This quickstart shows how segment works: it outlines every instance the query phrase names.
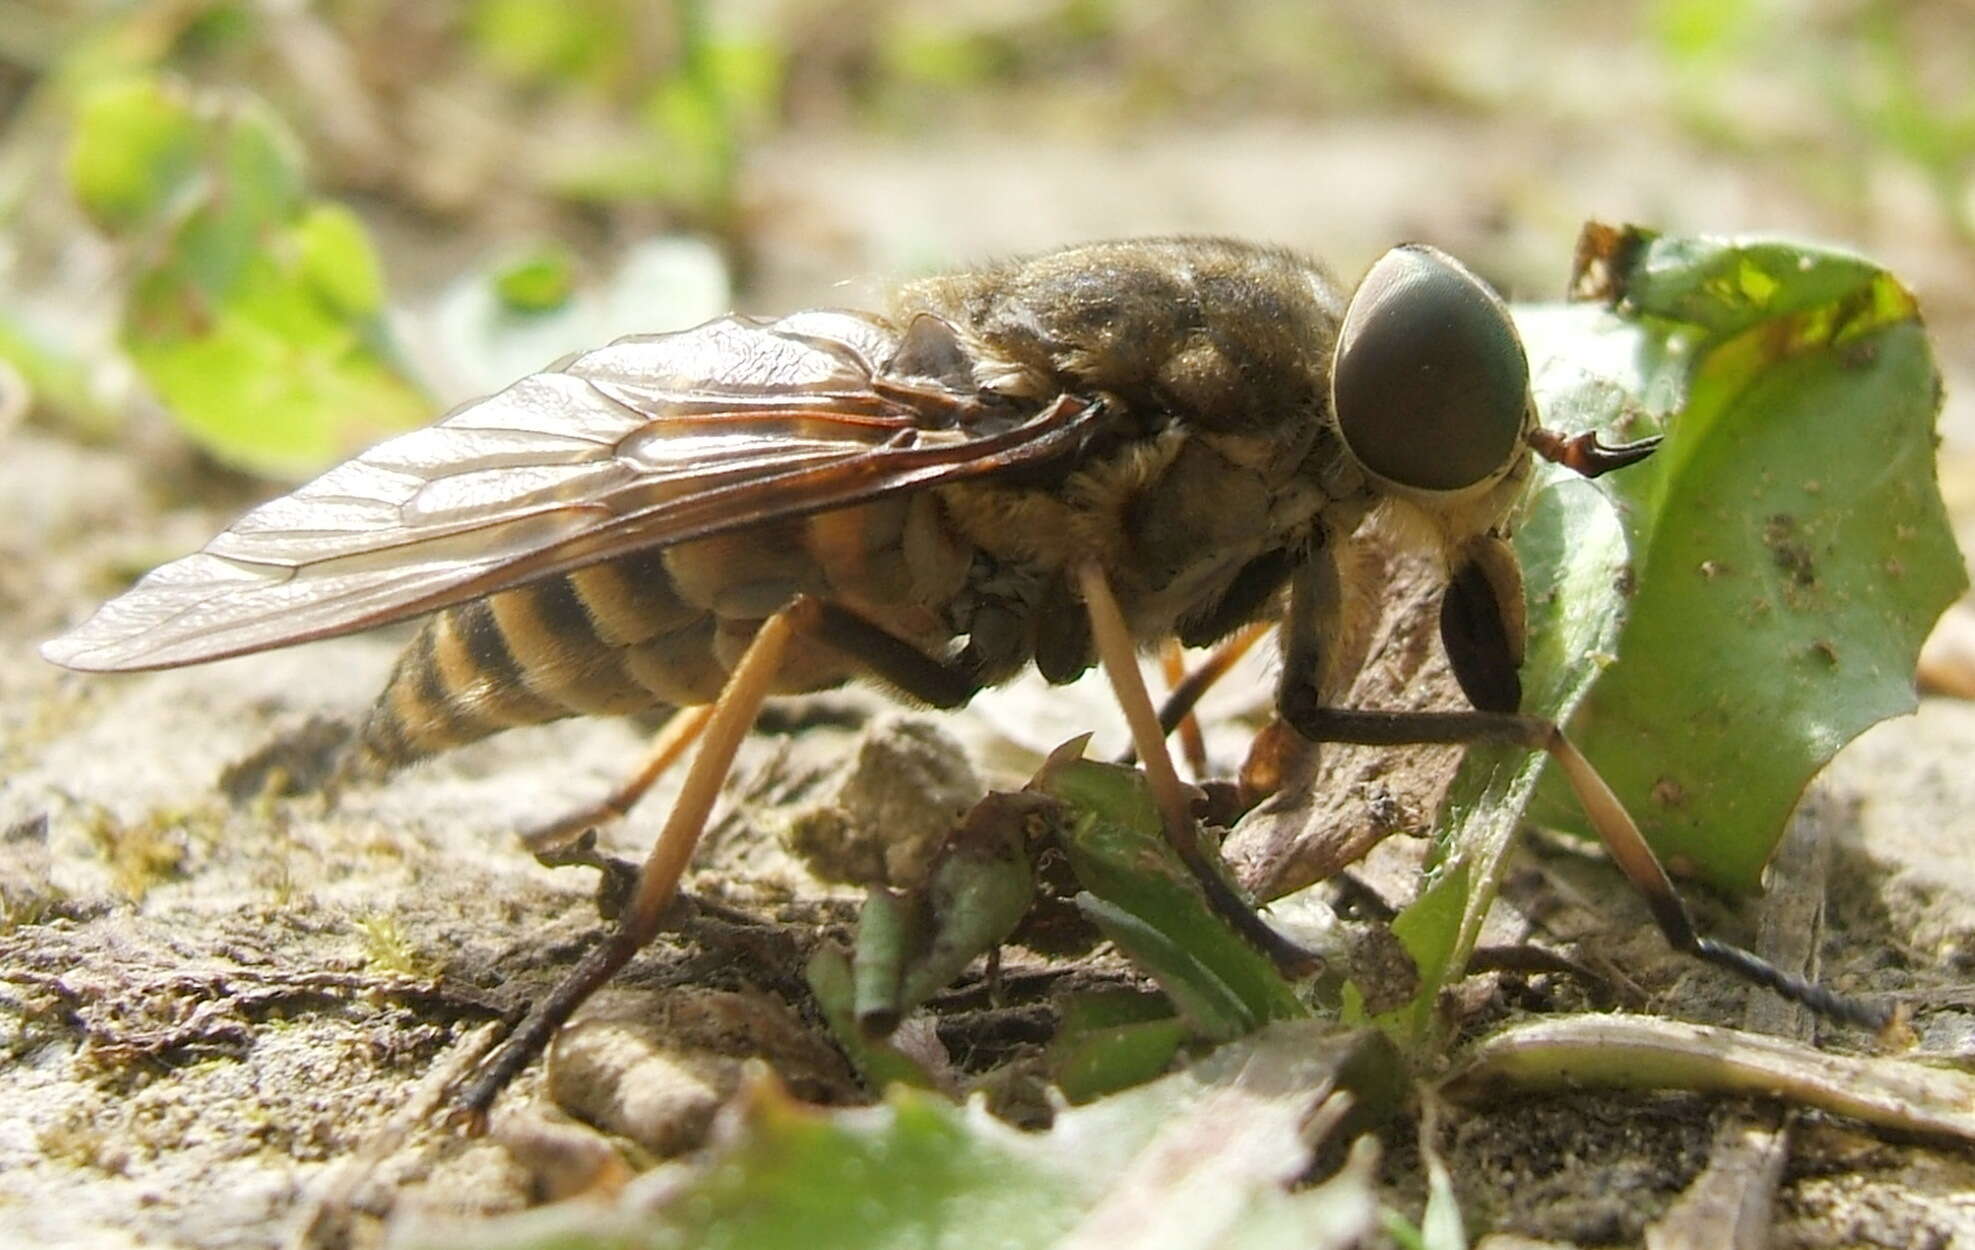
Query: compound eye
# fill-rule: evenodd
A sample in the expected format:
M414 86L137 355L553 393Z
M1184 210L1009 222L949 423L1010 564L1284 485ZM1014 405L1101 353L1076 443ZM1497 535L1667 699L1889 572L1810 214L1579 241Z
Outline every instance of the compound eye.
M1409 245L1388 251L1370 270L1351 297L1338 338L1332 378L1334 408L1345 444L1367 469L1399 485L1428 490L1458 490L1498 473L1511 461L1530 404L1528 363L1505 306L1488 286L1452 257L1427 246Z

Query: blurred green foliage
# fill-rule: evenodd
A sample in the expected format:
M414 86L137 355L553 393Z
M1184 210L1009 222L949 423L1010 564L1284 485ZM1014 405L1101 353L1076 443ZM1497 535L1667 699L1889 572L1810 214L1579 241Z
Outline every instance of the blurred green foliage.
M474 49L492 68L519 83L535 86L590 83L601 84L621 77L629 71L629 46L618 37L623 25L622 6L592 0L483 0L471 7L467 30Z
M434 38L454 78L477 75L512 92L509 106L607 119L595 142L546 144L505 168L559 201L664 204L680 221L727 233L743 143L773 120L781 54L759 35L717 28L707 6L489 0L448 13L335 5L279 11L237 2L165 3L47 9L44 22L0 30L0 48L40 71L0 158L0 222L30 261L44 257L43 287L0 312L0 357L28 383L41 417L93 438L115 435L133 398L109 380L126 361L150 396L191 440L219 461L262 476L293 480L434 413L422 379L456 380L455 361L409 356L388 330L394 308L370 228L346 205L313 193L318 180L379 191L411 211L459 211L458 191L410 153L390 153L391 70L415 72L423 38ZM516 314L556 312L571 303L582 275L575 250L560 243L496 264L486 278L503 308ZM55 261L74 242L75 225L49 204L52 184L100 235L117 297L114 333L76 333L74 318L98 316ZM637 302L609 284L571 325L606 320L611 334L668 324L619 325ZM721 281L695 280L672 307L695 319L721 310L700 307ZM547 362L532 356L498 364L503 380ZM474 366L497 347L476 344Z
M511 311L525 313L546 312L565 306L576 288L578 259L567 246L556 242L545 242L496 269L493 285L503 307Z
M418 424L430 405L395 362L383 332L385 286L365 227L346 207L307 198L299 144L265 107L245 94L199 91L158 74L106 81L81 98L67 169L77 201L95 224L131 254L119 340L147 384L187 434L222 462L269 477L298 478L383 435Z
M1888 166L1904 166L1920 175L1934 194L1938 212L1965 244L1975 242L1975 81L1966 71L1975 43L1975 10L1947 4L1881 0L1811 10L1782 0L1654 0L1644 8L1647 29L1670 75L1675 114L1698 136L1778 160L1808 187L1850 209L1871 199L1875 182ZM1750 91L1727 89L1734 84L1758 84L1771 98L1754 107ZM1778 101L1794 106L1779 115Z
M420 381L452 397L444 371L384 335L392 250L312 207L352 195L426 231L436 224L488 236L482 253L512 252L506 230L563 238L578 256L667 229L715 238L745 276L762 214L749 194L749 151L770 138L842 131L1121 134L1153 124L1211 128L1224 118L1283 117L1323 125L1347 114L1463 112L1633 128L1659 110L1692 140L1732 149L1843 211L1866 212L1891 169L1930 190L1942 222L1975 242L1975 92L1964 66L1975 14L1945 0L1804 6L1791 0L1637 0L1576 19L1544 4L1406 6L1056 0L1013 6L846 0L717 5L705 0L472 0L452 6L346 0L275 6L238 0L15 0L0 25L0 106L12 116L0 153L0 223L13 298L0 312L0 356L30 383L40 418L95 437L115 430L133 397L120 392L105 346L131 354L153 396L216 454L257 471L289 476L412 414ZM48 201L58 185L118 249L109 277L134 315L119 335L78 332L64 320L89 301ZM215 415L220 406L357 403L338 433L320 411L256 452L252 424ZM1508 76L1488 57L1524 45L1625 60L1602 99L1563 61L1538 60ZM501 275L502 299L547 309L580 273L549 266ZM258 172L199 209L261 137L278 134L288 154L263 153ZM200 361L132 338L162 325L188 350L188 326L210 317ZM238 368L298 370L314 383L224 382L204 375ZM457 276L442 274L420 267L411 291Z
M185 105L182 92L174 92L159 78L137 78L99 86L80 106L75 140L69 158L69 174L78 202L101 229L111 232L133 229L162 214L170 197L190 181L200 161L202 142L199 124Z

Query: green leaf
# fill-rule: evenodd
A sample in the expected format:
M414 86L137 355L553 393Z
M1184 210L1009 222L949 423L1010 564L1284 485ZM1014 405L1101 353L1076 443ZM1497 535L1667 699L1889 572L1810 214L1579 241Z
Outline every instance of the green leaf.
M1775 240L1734 240L1705 237L1653 237L1637 231L1616 245L1625 251L1619 311L1652 327L1656 335L1667 338L1685 329L1703 333L1702 349L1757 325L1819 310L1865 316L1851 327L1857 332L1881 321L1912 320L1914 312L1911 296L1889 275L1867 259L1851 253Z
M1669 444L1640 470L1604 478L1622 512L1637 586L1614 652L1621 657L1572 721L1572 734L1625 802L1664 859L1722 889L1753 891L1802 789L1837 750L1875 722L1912 710L1914 657L1934 621L1967 585L1934 477L1934 426L1941 396L1930 345L1910 294L1891 276L1854 257L1781 244L1654 240L1627 277L1623 305L1656 334L1686 338L1689 361L1659 360L1685 382L1685 402L1669 421ZM1542 822L1584 832L1560 780L1546 782L1533 815Z
M564 306L575 291L577 280L577 263L573 252L564 245L552 242L542 244L497 267L493 275L493 287L503 309L519 313L536 313L556 310Z
M147 385L191 438L224 463L273 478L298 479L386 434L415 425L429 415L429 404L389 351L382 319L386 297L380 267L360 220L342 205L308 202L298 144L273 115L249 96L215 93L184 101L150 81L144 91L129 89L124 102L150 100L161 108L175 100L188 130L185 144L202 176L181 170L168 217L149 223L163 232L133 276L122 316L121 342ZM119 212L134 224L139 207L127 198ZM108 161L91 157L90 169L102 169ZM158 217L160 202L140 210Z
M108 81L89 90L79 105L77 124L68 159L68 179L77 200L100 230L113 234L135 229L161 217L198 171L204 146L201 123L194 117L189 93L161 78L148 76Z
M1032 787L1067 802L1072 812L1058 839L1080 884L1088 891L1076 904L1158 981L1193 1024L1207 1036L1225 1041L1270 1021L1308 1016L1309 1011L1267 957L1236 933L1215 913L1195 879L1168 843L1143 774L1132 768L1077 759L1052 762L1037 778Z
M999 947L1015 929L1035 899L1033 870L1022 844L1020 823L1008 827L959 831L983 834L960 846L958 836L950 840L950 851L939 858L927 883L928 909L937 921L904 968L899 987L902 1003L909 1007L925 1002L954 981L975 958Z
M921 1064L887 1041L868 1037L858 1021L855 1006L856 993L852 961L838 947L826 943L818 947L805 968L805 979L835 1040L869 1087L881 1091L897 1085L934 1090L939 1082Z
M1150 1081L1166 1071L1191 1031L1173 1012L1173 1006L1162 995L1131 990L1082 991L1066 995L1061 1002L1061 1022L1048 1050L1048 1068L1053 1082L1069 1103L1078 1104Z
M1035 883L1023 832L1026 817L1043 801L1030 794L988 794L947 834L926 878L914 888L900 892L881 886L871 888L859 915L853 963L854 1013L860 1030L888 1033L904 1017L952 983L974 960L1001 947L1035 901Z
M598 82L613 76L622 67L624 48L619 16L604 4L566 0L483 0L473 8L468 30L474 48L485 61L504 76L523 83Z
M898 1088L878 1107L836 1112L801 1106L767 1081L748 1091L724 1143L702 1164L678 1169L654 1209L574 1202L472 1228L471 1243L493 1249L671 1246L746 1247L750 1250L867 1250L871 1247L1039 1250L1101 1229L1122 1245L1157 1244L1174 1250L1282 1246L1329 1250L1364 1244L1376 1223L1376 1149L1360 1144L1336 1176L1292 1193L1313 1160L1306 1130L1333 1088L1352 1088L1360 1106L1382 1105L1384 1089L1360 1082L1360 1073L1393 1063L1374 1030L1343 1032L1308 1021L1280 1025L1223 1050L1183 1072L1084 1108L1061 1111L1049 1132L1026 1133L922 1091Z
M306 188L303 149L294 134L259 99L243 94L217 95L210 136L218 150L218 183L212 190L213 203L224 205L231 220L241 225L290 221L303 211Z
M314 292L268 264L256 265L246 285L260 288L177 332L127 333L124 344L143 376L186 433L221 461L271 478L298 479L383 434L415 425L429 413L425 398L362 342L355 328L325 317ZM180 286L153 294L168 299L185 294Z
M1530 627L1524 710L1562 720L1670 864L1728 889L1752 890L1804 785L1841 745L1876 721L1911 709L1913 657L1930 624L1966 583L1933 477L1933 428L1940 392L1929 347L1909 294L1890 276L1854 256L1769 241L1662 239L1634 232L1607 251L1613 307L1518 309L1546 426L1637 437L1664 423L1668 439L1649 461L1590 483L1551 467L1541 473L1515 540L1528 580ZM1525 819L1584 832L1582 815L1560 779L1542 780L1544 759L1517 750L1471 749L1436 833L1435 863L1421 897L1394 925L1423 971L1423 992L1403 1017L1406 1032L1424 1035L1438 988L1460 973L1491 899L1507 843Z
M384 283L380 265L362 223L353 212L339 204L321 203L311 206L294 228L299 274L334 310L351 318L371 318L383 312Z
M1218 971L1173 934L1087 892L1076 897L1077 907L1135 964L1149 972L1174 1003L1182 1018L1201 1036L1211 1041L1225 1042L1254 1031L1266 1020L1218 975Z

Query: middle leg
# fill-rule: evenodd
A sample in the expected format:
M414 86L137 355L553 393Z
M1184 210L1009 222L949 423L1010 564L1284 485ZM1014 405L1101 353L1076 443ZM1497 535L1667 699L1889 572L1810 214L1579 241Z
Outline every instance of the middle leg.
M1135 747L1157 805L1168 841L1201 885L1215 911L1292 975L1316 970L1318 958L1271 927L1223 877L1203 845L1188 789L1181 783L1165 743L1166 732L1147 692L1128 627L1102 568L1093 561L1079 565L1076 576L1089 618L1096 651L1127 721Z

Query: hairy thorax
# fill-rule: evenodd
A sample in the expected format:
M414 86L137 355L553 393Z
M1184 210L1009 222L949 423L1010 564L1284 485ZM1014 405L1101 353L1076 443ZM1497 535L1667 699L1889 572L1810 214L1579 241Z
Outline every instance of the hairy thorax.
M1286 573L1296 554L1357 522L1367 487L1344 454L1328 415L1327 372L1342 296L1324 269L1292 253L1211 239L1175 238L1092 245L968 273L927 279L901 289L893 310L899 321L927 312L958 327L982 389L1043 404L1063 392L1097 397L1108 406L1105 432L1071 470L1051 482L970 482L938 491L954 530L981 557L950 623L973 640L976 659L990 682L1032 659L1051 678L1071 677L1090 661L1075 610L1066 587L1073 563L1094 558L1104 566L1135 635L1146 642L1177 633L1196 642L1267 608L1271 568ZM1226 603L1236 588L1252 603Z

